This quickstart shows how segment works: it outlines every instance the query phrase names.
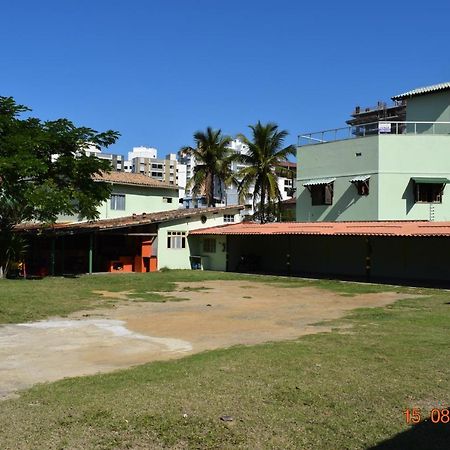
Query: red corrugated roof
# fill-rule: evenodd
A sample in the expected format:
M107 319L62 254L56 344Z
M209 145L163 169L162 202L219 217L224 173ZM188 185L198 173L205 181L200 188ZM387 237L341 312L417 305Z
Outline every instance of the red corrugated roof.
M381 221L377 222L288 222L261 224L255 223L243 223L227 225L191 231L189 235L307 235L351 235L384 236L450 236L450 222L403 221Z

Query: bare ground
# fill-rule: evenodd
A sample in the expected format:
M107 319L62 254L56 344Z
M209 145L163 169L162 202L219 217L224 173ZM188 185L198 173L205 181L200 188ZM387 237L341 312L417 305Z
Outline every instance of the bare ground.
M348 311L356 308L385 306L399 299L413 296L391 292L357 295L350 297L312 287L292 288L280 287L276 285L241 281L209 281L207 282L179 283L177 291L169 293L170 297L189 299L189 301L159 303L126 301L128 292L117 293L101 292L107 297L114 298L120 301L115 308L77 313L65 319L55 319L39 322L0 326L0 398L5 398L17 391L41 382L54 381L65 377L78 376L110 371L142 363L179 357L193 353L240 344L253 344L281 340L294 339L300 336L330 330L328 326L318 326L314 323L341 317Z

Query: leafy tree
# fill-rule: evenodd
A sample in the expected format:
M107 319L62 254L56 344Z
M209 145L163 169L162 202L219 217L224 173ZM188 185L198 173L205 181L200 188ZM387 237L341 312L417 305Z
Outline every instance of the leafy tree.
M287 161L288 156L295 153L295 145L290 145L284 148L284 141L288 133L286 130L279 131L277 125L273 123L262 124L259 120L256 125L248 126L252 131L252 139L250 140L243 135L238 136L249 148L248 152L239 156L239 160L246 166L240 170L237 176L240 181L239 186L239 194L241 199L249 194L250 189L254 186L253 202L254 208L257 212L256 215L262 223L266 222L270 217L277 214L276 205L281 199L281 195L277 181L278 175L285 169L280 168L280 163Z
M93 175L110 170L109 162L93 157L86 156L84 150L90 146L106 147L114 143L119 137L119 133L111 130L100 133L88 127L77 127L69 120L42 121L37 118L20 116L31 110L27 107L17 104L12 97L0 97L0 236L0 268L6 268L12 255L18 253L16 248L18 240L13 238L14 226L25 221L54 222L59 214L78 214L81 218L94 219L98 217L97 207L110 196L110 189L107 184L93 180Z
M192 190L194 197L204 193L205 194L207 206L215 206L216 201L215 196L216 183L219 183L218 189L222 192L222 183L228 183L232 176L230 168L231 163L236 156L229 148L232 138L221 134L221 130L214 130L209 126L205 132L198 131L194 134L195 148L189 147L185 147L181 148L180 153L189 155L195 159L196 164L194 168L193 176L188 183L187 188Z

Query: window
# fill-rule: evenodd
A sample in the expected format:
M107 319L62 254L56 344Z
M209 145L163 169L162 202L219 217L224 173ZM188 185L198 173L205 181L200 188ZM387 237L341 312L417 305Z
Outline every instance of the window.
M215 253L216 251L216 240L212 238L207 238L203 240L203 251L206 253Z
M163 203L172 203L172 198L170 197L163 197Z
M113 194L111 195L110 204L111 210L119 210L124 211L125 209L125 194Z
M331 205L333 200L333 183L329 183L327 184L323 184L311 185L309 188L311 193L312 205Z
M226 223L234 223L235 219L234 215L225 214L223 217L223 221Z
M355 181L354 184L357 189L358 195L365 196L369 195L369 181L368 179L365 181Z
M167 234L167 248L176 249L181 249L186 248L186 232L176 231L169 231Z
M441 183L424 183L414 182L415 203L442 203L442 196L445 184Z

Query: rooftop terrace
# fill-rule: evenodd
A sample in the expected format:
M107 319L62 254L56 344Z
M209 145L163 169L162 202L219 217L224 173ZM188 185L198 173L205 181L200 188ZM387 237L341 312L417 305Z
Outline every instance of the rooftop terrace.
M298 146L321 144L336 141L360 138L376 135L446 135L450 136L450 122L396 121L379 121L331 129L315 132L311 132L298 135Z

